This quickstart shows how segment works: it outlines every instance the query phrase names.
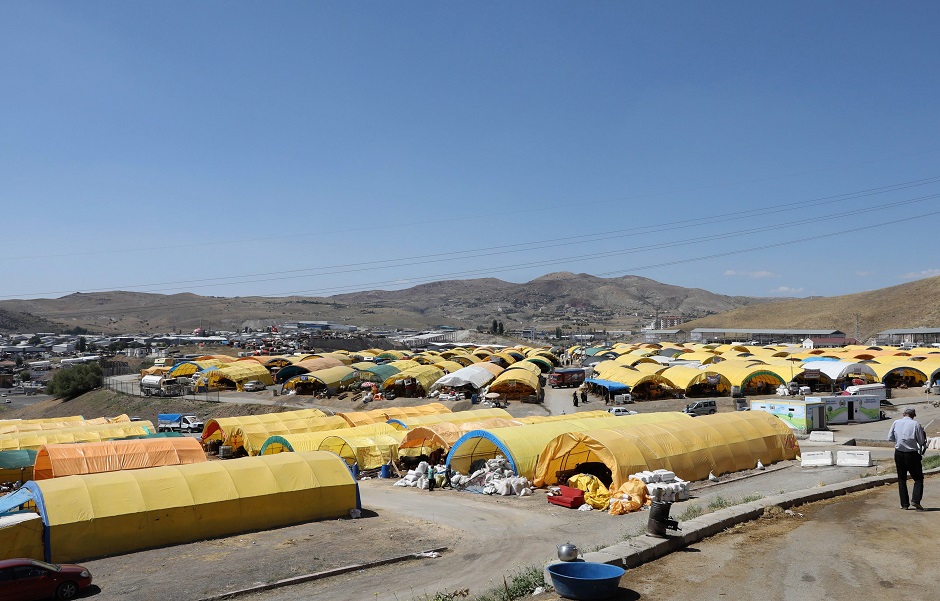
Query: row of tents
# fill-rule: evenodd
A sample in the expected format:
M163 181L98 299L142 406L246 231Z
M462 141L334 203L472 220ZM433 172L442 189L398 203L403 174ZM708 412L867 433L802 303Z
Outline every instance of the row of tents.
M503 455L515 471L540 486L554 484L586 463L599 462L607 466L616 485L632 473L663 467L690 481L754 466L758 460L766 464L795 457L799 450L792 432L777 418L761 412L734 413L694 418L676 412L615 417L600 410L570 415L515 418L500 409L451 412L441 404L432 405L330 416L277 414L218 419L203 439L220 441L251 440L255 428L298 427L299 422L330 419L341 428L271 435L259 446L258 455L227 461L208 461L198 441L190 437L107 441L65 445L49 444L35 454L34 479L17 491L0 498L0 557L25 556L57 561L74 561L319 519L341 517L360 507L358 486L349 465L380 466L406 454L446 453L446 464L464 473L483 460Z
M280 385L283 392L299 394L337 393L368 382L383 390L395 390L399 396L422 397L444 387L470 387L476 389L486 386L506 398L523 398L539 394L541 383L539 377L559 364L558 358L548 349L524 347L501 349L480 347L416 353L375 349L356 352L338 352L281 356L256 356L236 358L223 355L207 355L166 367L153 367L142 371L142 376L158 375L170 378L191 378L195 390L233 389L242 390L248 381L259 381L267 386Z
M940 380L940 349L931 347L922 349L904 350L893 348L850 346L832 349L804 349L800 347L756 347L739 345L659 344L648 343L635 345L617 344L610 347L571 347L568 352L582 357L583 364L593 367L593 376L588 382L613 394L629 391L636 400L681 395L692 397L731 395L768 394L792 382L819 391L835 392L851 384L884 383L887 388L923 386Z

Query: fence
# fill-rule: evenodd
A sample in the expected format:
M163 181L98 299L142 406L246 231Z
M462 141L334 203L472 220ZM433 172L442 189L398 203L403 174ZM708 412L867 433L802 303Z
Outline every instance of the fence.
M141 397L158 395L147 395L143 393L137 381L120 380L113 377L104 377L103 386L108 389L116 392L131 396ZM211 402L220 403L220 391L216 390L212 391L196 392L192 387L185 387L183 394L168 398L179 398L184 397L189 400L196 401Z

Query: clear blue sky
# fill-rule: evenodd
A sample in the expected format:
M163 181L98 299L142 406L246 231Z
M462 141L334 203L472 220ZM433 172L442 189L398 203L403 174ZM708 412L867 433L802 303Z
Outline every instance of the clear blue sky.
M82 2L0 2L0 204L3 208L2 297L19 298L116 289L225 296L334 293L403 287L426 281L488 276L521 283L554 271L584 272L606 277L630 274L721 293L762 296L829 296L879 288L940 274L937 234L940 207L939 4L935 2L511 2Z

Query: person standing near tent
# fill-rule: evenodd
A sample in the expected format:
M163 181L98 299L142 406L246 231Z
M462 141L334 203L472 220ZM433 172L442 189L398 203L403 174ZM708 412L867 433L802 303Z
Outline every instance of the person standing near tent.
M917 510L922 510L921 502L923 494L923 480L922 457L926 450L926 433L921 424L915 420L916 414L914 407L906 406L902 413L903 417L894 422L889 431L888 440L895 443L895 463L898 476L898 483L901 509L908 509L912 507ZM909 473L914 482L912 494L909 499L907 485L907 477Z
M580 406L579 405L579 400L577 391L574 391L572 396L573 400L573 405L576 407Z
M435 485L435 472L434 467L429 461L427 472L428 484L428 488L429 492L433 492Z
M580 397L581 403L587 403L587 394L586 389L582 388L580 393Z

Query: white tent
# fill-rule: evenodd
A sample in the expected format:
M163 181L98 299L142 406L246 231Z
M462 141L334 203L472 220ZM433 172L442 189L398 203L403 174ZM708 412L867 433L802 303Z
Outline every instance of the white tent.
M431 387L431 391L436 390L442 387L460 387L469 384L478 389L484 386L495 378L493 372L477 364L474 364L457 370L438 379Z
M873 379L877 381L878 377L873 369L867 364L861 363L838 361L811 361L802 363L803 369L813 369L818 370L833 381L846 378L847 374L864 374L871 375Z

